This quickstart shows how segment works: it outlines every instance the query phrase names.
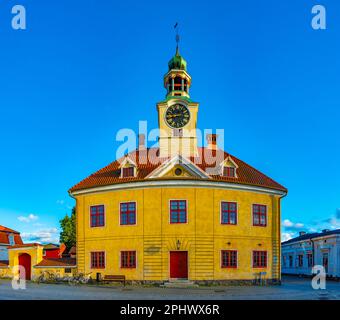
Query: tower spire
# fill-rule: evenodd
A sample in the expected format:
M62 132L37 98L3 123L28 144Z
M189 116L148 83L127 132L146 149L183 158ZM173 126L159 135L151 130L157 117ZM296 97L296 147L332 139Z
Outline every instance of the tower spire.
M179 56L179 44L180 40L179 29L178 23L177 21L174 27L174 28L176 32L176 55Z

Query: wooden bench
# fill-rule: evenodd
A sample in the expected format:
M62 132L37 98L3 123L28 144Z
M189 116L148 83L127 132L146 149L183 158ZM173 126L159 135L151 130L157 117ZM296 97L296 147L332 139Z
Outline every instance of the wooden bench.
M123 282L125 287L126 278L125 275L105 275L103 279L104 282Z

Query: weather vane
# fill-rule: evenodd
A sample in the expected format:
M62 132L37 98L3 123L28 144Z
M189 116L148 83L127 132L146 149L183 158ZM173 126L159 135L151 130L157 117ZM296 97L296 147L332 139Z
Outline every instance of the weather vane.
M179 30L178 23L177 21L174 27L174 28L176 31L176 40L177 46L176 48L178 52L179 43L180 41Z

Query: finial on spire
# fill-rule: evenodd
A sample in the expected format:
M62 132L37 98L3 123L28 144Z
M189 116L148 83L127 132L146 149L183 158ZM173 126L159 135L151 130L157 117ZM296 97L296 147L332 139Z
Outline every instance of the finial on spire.
M177 42L176 49L176 55L179 55L179 44L180 40L179 31L178 23L177 21L174 27L174 28L176 31L176 44Z

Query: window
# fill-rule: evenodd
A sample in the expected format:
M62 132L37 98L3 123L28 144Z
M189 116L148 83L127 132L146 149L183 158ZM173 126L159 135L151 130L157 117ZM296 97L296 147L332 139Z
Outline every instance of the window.
M233 202L222 202L221 205L221 223L224 224L229 224L236 225L237 223L237 203Z
M235 177L235 172L236 172L234 167L229 167L225 166L223 169L223 176L228 177Z
M176 168L175 171L175 175L178 176L182 175L183 172L181 168Z
M72 273L72 269L70 268L65 268L64 271L66 273Z
M221 255L221 267L224 268L237 268L237 251L235 250L222 250Z
M171 200L170 203L170 223L186 223L187 221L187 207L186 200Z
M122 251L121 254L121 268L136 268L136 251Z
M124 167L126 168L122 168L122 176L123 178L130 177L134 177L134 167Z
M299 255L298 256L298 267L303 267L303 255L301 254Z
M91 222L91 227L100 227L104 226L104 205L99 205L95 206L91 206L90 208Z
M267 207L264 205L253 204L253 225L256 226L266 226L267 224Z
M313 265L313 257L312 253L308 253L307 255L308 267L312 267Z
M105 268L105 252L91 252L91 268L94 269L101 269Z
M283 267L286 267L286 261L287 263L286 258L288 257L284 256L281 258L283 258L283 262L281 263L283 263Z
M173 129L173 136L176 137L182 137L183 135L183 129L179 128L177 129Z
M293 256L289 256L289 267L292 268L293 266Z
M136 224L136 202L128 202L126 203L121 203L120 206L120 225L132 225Z
M14 236L13 235L9 235L9 245L11 246L15 245Z
M267 267L267 251L253 251L253 268L263 268Z
M323 253L322 256L322 265L324 266L326 274L327 272L328 274L328 261L329 263L328 258L328 253Z

